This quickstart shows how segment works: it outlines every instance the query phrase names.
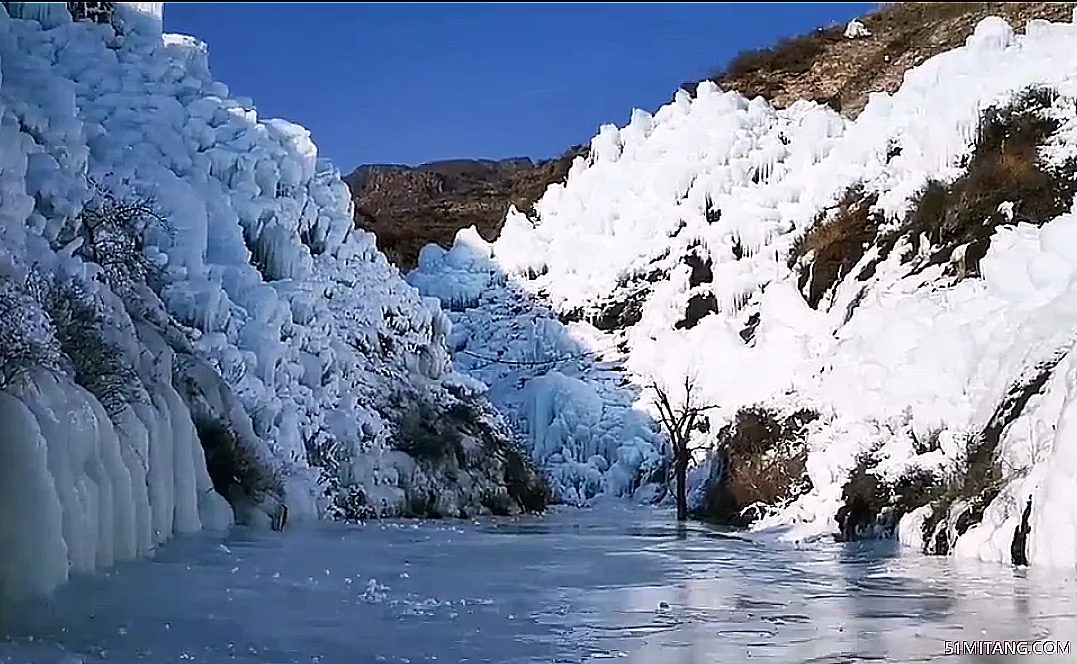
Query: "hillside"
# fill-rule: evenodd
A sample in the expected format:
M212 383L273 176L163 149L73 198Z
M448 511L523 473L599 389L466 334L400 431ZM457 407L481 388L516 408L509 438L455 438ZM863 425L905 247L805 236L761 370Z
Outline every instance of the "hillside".
M852 118L863 109L871 92L896 92L905 71L946 50L962 45L978 20L995 14L1018 26L1031 19L1069 20L1075 3L890 3L861 19L872 34L869 38L850 39L843 37L844 26L833 26L756 51L742 53L712 78L723 90L735 90L750 98L759 94L779 108L801 99L823 102ZM559 159L533 164L527 159L488 162L465 160L431 164L415 167L366 165L358 168L346 178L356 204L356 226L376 233L380 249L403 270L414 268L419 249L429 241L448 248L456 231L475 224L481 236L490 241L497 236L510 203L525 211L542 195L548 185L563 181L575 156L585 153L581 148L570 149ZM695 82L684 87L694 90Z
M402 280L366 232L354 230L350 195L337 170L320 158L307 130L284 120L260 118L249 100L236 99L210 73L207 45L192 37L162 33L162 3L6 3L0 9L0 413L5 429L0 454L0 601L50 590L74 572L87 572L147 554L173 535L239 523L280 528L303 519L506 514L544 507L548 489L478 382L453 371L446 346L450 326L445 314Z
M582 148L573 148L560 158L536 163L527 158L498 161L465 160L437 162L415 167L384 165L361 166L345 178L354 199L357 226L377 234L379 247L392 261L403 269L414 268L420 248L430 241L448 245L458 229L473 223L487 240L496 238L510 204L525 209L538 199L550 183L563 180L574 157L583 153Z
M588 160L576 159L565 183L551 186L528 214L511 212L493 243L464 228L450 250L428 244L408 280L425 294L439 298L453 321L451 344L457 368L491 385L491 398L528 442L563 494L584 503L603 493L662 500L661 488L644 480L664 476L663 438L644 413L656 418L654 384L677 403L706 407L705 420L692 434L699 447L692 472L692 509L698 518L749 527L756 538L803 542L826 538L892 537L923 552L1069 569L1077 567L1077 521L1071 503L1077 480L1076 257L1071 240L1077 226L1077 30L1072 22L1033 21L1016 29L997 17L985 17L951 38L959 44L907 71L893 94L874 94L854 120L823 104L801 100L781 109L705 82L652 114L636 110L627 126L604 125L591 142Z
M888 3L860 20L871 33L870 37L851 39L843 36L845 25L822 28L813 33L782 41L772 47L742 53L710 79L725 90L735 90L747 97L762 96L780 109L802 99L826 103L849 118L862 112L872 92L894 93L900 87L904 73L936 55L962 45L977 23L986 16L1000 16L1015 26L1022 26L1029 20L1069 21L1075 3L1027 2L974 3L970 2L935 3Z

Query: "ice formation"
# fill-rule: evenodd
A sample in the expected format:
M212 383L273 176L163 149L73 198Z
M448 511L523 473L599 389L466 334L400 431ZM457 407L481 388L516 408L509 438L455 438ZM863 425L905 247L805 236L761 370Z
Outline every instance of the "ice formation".
M88 571L150 552L171 535L240 521L253 524L292 519L319 517L329 510L389 514L406 512L414 495L439 494L426 509L441 513L515 509L520 489L506 486L503 467L514 448L499 418L483 401L482 386L452 372L445 344L451 325L434 300L424 300L378 252L373 235L353 230L351 197L337 170L319 157L306 129L282 120L265 120L210 75L206 45L193 38L162 33L162 3L106 3L108 14L75 22L64 3L4 3L0 18L0 292L4 392L0 392L4 478L0 482L0 598L49 590L73 571ZM161 223L147 228L145 258L155 266L155 281L111 282L108 255L86 260L87 245L102 236L65 236L72 227L87 229L86 212L103 190L118 200L150 201ZM417 407L438 415L455 407L464 451L446 462L399 452L401 422ZM30 371L7 375L23 358Z
M1077 25L1030 21L1021 35L998 17L980 21L964 46L934 57L907 73L899 92L875 95L855 122L810 101L781 110L705 83L652 114L636 110L625 127L603 126L591 142L589 158L577 158L564 184L551 185L530 216L511 209L499 238L489 245L463 230L451 252L428 246L409 281L451 309L457 366L491 385L496 400L531 441L536 459L556 476L561 492L590 495L593 488L627 494L656 463L661 441L638 415L650 407L643 387L652 380L674 386L695 374L705 403L713 404L711 433L744 406L810 407L823 414L807 434L807 471L813 489L752 526L760 535L800 541L836 533L843 488L862 454L875 453L882 477L915 468L939 470L966 463L968 434L983 430L1012 389L1061 357L1043 388L1004 429L996 449L1005 484L979 523L961 534L952 548L956 554L1009 563L1016 528L1026 527L1029 563L1077 567L1076 458L1077 371L1073 368L1077 215L1065 214L1038 226L1014 219L993 235L977 279L948 279L945 262L913 273L897 256L931 251L927 238L910 238L882 261L878 247L867 247L860 263L843 273L816 308L809 305L797 279L814 264L788 265L792 244L856 184L873 197L884 228L901 220L929 180L949 182L962 175L984 109L1005 105L1031 86L1051 88L1059 93L1050 110L1063 127L1041 150L1041 159L1058 165L1072 157L1077 117ZM924 508L905 516L898 533L904 542L921 545ZM913 444L934 434L938 448L919 454ZM1001 206L1012 219L1016 200Z
M491 259L491 248L473 227L459 232L450 252L430 244L420 252L419 267L409 275L409 281L427 295L437 298L449 308L453 323L452 347L456 350L456 366L489 386L492 401L529 443L535 461L544 468L560 501L580 505L601 494L629 496L648 484L643 480L657 478L664 466L661 442L648 416L634 407L636 391L626 384L616 348L598 343L598 331L583 321L565 325L550 310L537 305L530 293L512 286Z
M855 39L859 38L870 37L872 33L870 31L864 24L864 23L856 19L852 19L846 26L843 33L843 36L849 39Z

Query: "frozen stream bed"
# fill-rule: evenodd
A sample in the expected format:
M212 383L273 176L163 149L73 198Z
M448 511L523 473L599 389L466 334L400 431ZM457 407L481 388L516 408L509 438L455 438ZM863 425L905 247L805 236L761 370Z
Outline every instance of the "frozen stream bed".
M1077 583L1074 579L896 552L891 546L826 544L802 550L753 543L693 524L678 531L669 512L616 505L586 510L558 510L544 517L468 522L397 522L299 526L282 534L241 529L174 540L152 560L120 566L107 575L77 578L61 588L51 602L35 601L7 610L0 633L0 663L217 662L336 664L448 662L582 662L608 659L649 664L769 662L920 662L943 656L946 639L1071 639L1077 632ZM1043 661L1072 661L1072 655L1042 656ZM944 657L948 662L1008 660Z

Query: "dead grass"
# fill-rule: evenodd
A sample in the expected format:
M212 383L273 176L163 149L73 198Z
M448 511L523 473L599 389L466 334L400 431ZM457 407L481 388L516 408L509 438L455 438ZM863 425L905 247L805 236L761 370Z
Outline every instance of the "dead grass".
M914 273L933 265L946 265L947 274L960 279L979 275L979 265L998 226L1022 221L1040 225L1068 211L1077 192L1077 160L1056 168L1045 165L1038 152L1060 125L1044 112L1057 102L1056 92L1036 87L1020 93L1006 106L987 109L980 119L978 138L965 164L965 174L950 183L931 181L925 186L908 216L898 228L879 238L880 219L870 211L877 196L865 193L859 186L850 188L837 206L820 215L811 229L795 243L789 257L789 267L800 266L799 286L812 307L818 308L826 295L854 268L873 244L880 248L879 260L885 259L903 237L910 241L910 246L919 246L921 236L928 240L933 251L926 257L910 254L903 259L918 262L910 267ZM874 272L874 264L865 266L858 279L865 279ZM1003 203L1013 203L1012 217L999 209Z
M813 60L825 51L826 43L842 40L842 30L836 27L817 30L809 34L791 38L784 38L771 47L746 51L739 54L732 59L723 74L732 76L749 74L763 70L778 71L789 73L801 73L810 69Z
M914 239L925 235L936 250L920 268L949 262L955 249L964 246L964 259L951 267L954 275L960 277L979 275L979 264L997 227L1012 222L999 208L1005 202L1014 203L1014 221L1042 224L1066 212L1073 202L1077 164L1069 164L1058 170L1047 168L1039 157L1039 149L1059 128L1058 122L1042 113L1057 99L1053 90L1027 89L1006 107L988 109L981 119L979 135L964 175L951 183L930 182L921 193L919 200L900 230L884 244L892 245L898 237L905 236Z
M750 97L761 96L782 108L801 98L830 104L835 109L853 118L863 109L871 92L894 92L900 86L904 72L937 54L961 45L979 20L987 16L1000 16L1019 29L1029 20L1036 18L1069 22L1073 3L1029 2L956 2L952 3L888 3L860 19L873 35L865 38L847 39L841 36L843 26L833 26L780 42L770 49L742 54L707 78L727 90L735 90ZM681 86L694 91L695 82Z
M878 197L872 194L867 194L858 186L849 189L837 207L821 214L809 231L794 244L789 260L790 268L803 258L811 255L811 268L802 267L799 283L802 293L806 288L808 303L816 309L825 295L836 284L863 258L866 250L875 240L878 228L878 218L870 211Z
M722 475L708 490L702 509L694 516L702 520L729 525L746 526L759 516L748 509L754 506L775 506L810 488L805 468L806 452L801 443L807 426L819 416L814 411L803 409L784 417L764 407L751 407L739 410L733 421L722 428L717 435L717 453L722 465Z

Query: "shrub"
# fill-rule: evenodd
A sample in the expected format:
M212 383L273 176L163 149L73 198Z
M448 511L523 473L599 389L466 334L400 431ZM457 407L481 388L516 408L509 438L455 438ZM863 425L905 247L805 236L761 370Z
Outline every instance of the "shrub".
M725 425L718 431L716 452L721 468L719 478L708 487L703 505L694 516L703 520L730 525L748 526L756 515L747 513L750 507L771 507L788 501L811 488L806 473L806 451L802 444L808 425L819 417L817 412L804 408L786 416L764 407L755 406L739 410L732 422Z
M135 368L125 356L122 347L107 338L107 322L101 301L75 278L50 278L37 276L32 291L51 321L57 343L77 383L96 397L111 416L115 417L131 403L149 403L149 399Z
M836 207L819 215L810 229L794 243L789 259L789 266L793 268L800 259L810 255L812 263L810 269L802 266L799 282L802 291L807 290L806 295L810 305L817 309L825 294L833 287L862 259L868 246L875 240L880 219L870 211L877 199L877 195L865 193L860 185L849 188Z
M77 255L100 266L105 280L113 291L122 296L129 294L138 284L154 284L161 279L161 267L151 260L146 251L146 238L149 231L156 230L171 234L172 226L157 210L153 197L137 194L127 197L120 197L95 178L88 178L92 196L79 215L70 221L58 236L54 245L56 250L78 241Z
M1058 168L1047 167L1039 157L1039 148L1060 128L1059 121L1045 114L1058 97L1054 91L1042 87L1023 90L1009 105L987 109L981 117L977 140L966 165L966 172L952 183L930 182L921 191L918 201L898 231L883 241L891 248L901 236L926 236L936 250L920 268L948 262L956 248L965 245L963 260L952 268L958 277L978 275L980 260L986 253L991 237L998 226L1018 221L1040 225L1068 211L1076 190L1077 160L1072 160ZM1014 202L1013 218L999 209L1004 202Z
M482 482L505 488L480 498L481 504L497 515L507 515L519 510L531 512L543 510L551 500L549 488L530 456L519 447L494 412L479 401L467 400L439 407L420 398L410 402L397 420L396 448L408 454L432 477L445 477L453 484L461 475L468 474ZM408 514L431 517L439 508L436 495L424 490L415 490L408 495Z
M551 500L550 490L531 456L517 446L506 441L503 446L505 482L509 497L526 512L540 512L546 509Z
M916 468L911 469L889 485L873 472L878 463L877 450L859 456L855 467L843 489L842 504L835 516L839 528L838 541L853 541L866 537L893 537L902 516L919 507L930 504L940 498L945 491L945 482L933 473Z
M29 282L22 283L3 275L0 279L0 389L6 389L19 379L38 368L59 372L62 364L62 351L54 336L52 327L40 304L29 293Z
M461 428L468 423L468 414L462 406L440 415L433 406L421 400L410 403L398 421L398 435L396 441L396 448L419 460L434 463L440 462L451 455L463 458L462 447L463 434Z

